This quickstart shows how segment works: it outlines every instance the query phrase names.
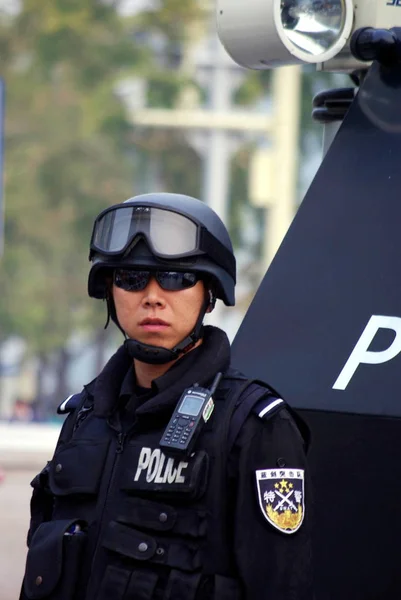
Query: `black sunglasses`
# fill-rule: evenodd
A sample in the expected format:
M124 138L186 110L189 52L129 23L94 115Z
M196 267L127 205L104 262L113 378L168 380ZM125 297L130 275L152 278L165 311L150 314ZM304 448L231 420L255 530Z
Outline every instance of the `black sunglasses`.
M158 283L164 290L171 291L179 291L193 287L200 279L197 273L189 272L184 272L157 270L116 269L114 270L114 282L116 286L126 291L141 291L145 289L148 284L151 277L154 277Z

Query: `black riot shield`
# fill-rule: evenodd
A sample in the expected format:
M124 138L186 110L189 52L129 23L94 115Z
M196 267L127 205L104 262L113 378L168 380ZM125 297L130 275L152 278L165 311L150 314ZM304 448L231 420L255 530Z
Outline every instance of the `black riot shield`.
M401 189L401 67L385 68L374 62L364 81L251 305L233 344L234 365L251 376L266 380L297 408L308 423L312 432L310 459L315 490L315 552L317 600L390 600L401 597Z

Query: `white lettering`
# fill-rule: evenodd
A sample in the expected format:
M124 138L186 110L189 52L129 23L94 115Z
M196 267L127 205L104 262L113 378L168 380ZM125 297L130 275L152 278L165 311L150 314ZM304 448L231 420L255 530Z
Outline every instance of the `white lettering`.
M181 475L181 471L187 468L188 464L187 462L183 462L181 461L178 466L177 471L176 483L185 483L185 477Z
M388 316L373 315L370 319L333 386L333 389L345 390L352 377L360 364L380 364L389 361L401 352L401 318ZM386 349L381 351L369 351L368 349L379 329L389 329L394 331L396 335L390 346Z
M165 453L161 453L159 464L157 472L155 479L155 483L165 483L165 473L162 478L161 473L164 465L165 459L166 458L164 454Z
M144 470L148 466L151 454L151 449L145 447L140 450L142 451L141 452L138 461L138 465L136 473L134 479L137 482L139 478L142 470Z
M160 458L160 450L156 449L152 451L152 453L148 468L147 470L146 479L147 482L152 482L156 475L158 469Z
M141 475L142 471L146 470L146 481L149 483L153 482L158 484L163 483L185 483L185 477L182 473L188 466L187 462L180 461L177 468L175 465L175 459L171 457L167 458L165 454L158 449L154 449L153 451L149 448L142 448L139 456L137 469L134 477L134 481L138 481Z
M174 468L174 460L173 458L169 458L167 463L165 477L165 481L166 481L170 484L174 482L176 477L177 471L178 470Z

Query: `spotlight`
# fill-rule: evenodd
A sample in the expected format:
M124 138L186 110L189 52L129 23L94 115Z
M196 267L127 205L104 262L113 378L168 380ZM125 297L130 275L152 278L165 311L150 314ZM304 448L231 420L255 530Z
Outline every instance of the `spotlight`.
M396 4L399 0L383 3L372 0L345 0L217 0L217 27L220 40L233 60L242 66L252 69L264 69L293 64L317 64L319 69L350 72L362 66L361 62L351 54L350 41L354 31L363 27L387 29L401 23L401 10Z

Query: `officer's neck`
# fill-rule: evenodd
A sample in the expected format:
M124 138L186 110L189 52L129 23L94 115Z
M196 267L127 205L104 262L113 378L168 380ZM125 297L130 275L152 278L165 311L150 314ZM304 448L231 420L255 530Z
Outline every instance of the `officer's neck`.
M179 357L179 358L164 364L150 364L142 362L134 358L134 366L136 377L136 382L138 386L145 388L151 388L152 381L162 376L170 369L172 365L176 363L184 354ZM202 338L195 343L195 345L187 352L189 352L198 346L202 343Z

